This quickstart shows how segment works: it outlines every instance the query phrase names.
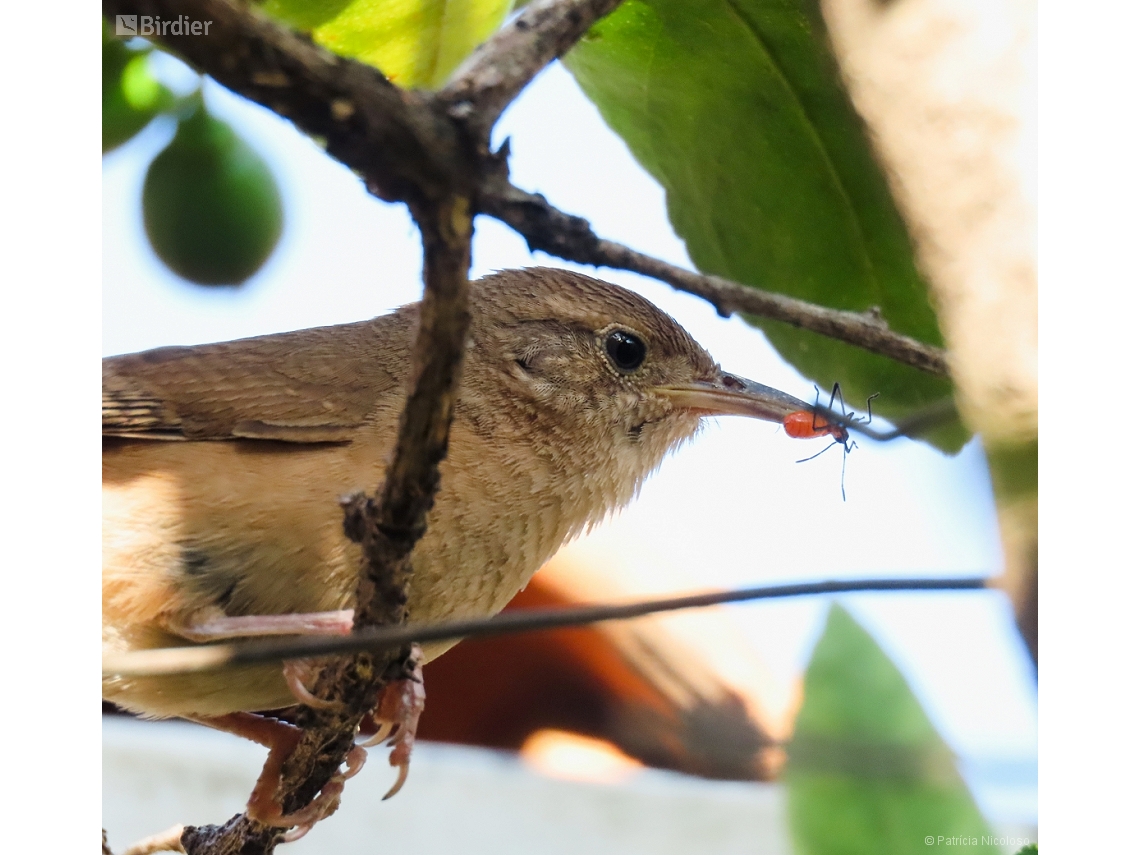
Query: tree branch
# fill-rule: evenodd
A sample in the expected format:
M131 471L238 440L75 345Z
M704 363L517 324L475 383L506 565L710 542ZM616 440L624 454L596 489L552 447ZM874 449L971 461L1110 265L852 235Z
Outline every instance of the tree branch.
M372 193L388 201L427 201L444 199L474 174L473 153L457 125L431 95L400 90L373 67L335 56L247 5L228 0L103 0L103 13L110 19L119 14L150 15L173 19L179 15L213 22L208 36L162 35L153 39L228 88L292 121L301 131L322 139L329 154L362 175Z
M465 196L455 195L437 205L412 208L424 239L425 287L416 342L413 349L412 386L400 423L396 447L386 477L374 497L355 496L345 502L345 534L362 544L362 565L354 623L356 631L405 622L408 584L412 573L410 553L426 528L426 519L439 484L439 465L446 453L448 433L460 379L468 325L467 294L471 231L471 203ZM409 645L400 645L381 652L363 652L324 666L317 678L313 694L334 705L326 710L301 706L297 721L304 731L300 741L283 766L278 796L284 813L295 812L313 800L345 761L362 719L371 711L385 682L404 676ZM265 855L272 852L282 833L240 814L222 826L188 827L182 834L181 842L189 855Z
M413 350L414 389L409 397L399 425L397 449L381 489L373 500L358 495L345 502L345 529L350 538L361 542L372 568L399 568L392 578L374 571L364 575L359 591L355 628L404 620L403 601L393 610L402 593L403 579L410 571L409 555L426 528L426 519L439 484L439 464L446 455L448 432L459 387L461 365L470 318L467 305L472 219L470 199L458 195L425 211L413 210L423 237L425 260L425 291L420 307L420 326Z
M949 377L946 351L892 331L877 312L858 313L832 309L783 295L747 286L720 277L698 274L634 250L624 245L597 237L587 220L556 209L542 195L525 192L511 184L502 173L485 177L478 198L480 211L503 221L526 239L529 247L571 261L601 267L628 270L657 279L710 302L722 316L747 313L788 323L862 348L938 376Z
M612 12L623 0L534 0L511 22L476 49L455 72L450 81L438 92L438 97L449 105L449 114L466 123L475 138L486 141L491 129L505 108L540 71L571 48L596 21Z
M369 66L335 56L249 8L227 0L103 0L104 14L186 15L215 22L209 37L165 35L155 39L229 88L293 121L301 131L323 138L329 154L361 175L370 191L384 200L423 205L442 200L477 176L476 212L488 213L518 230L533 248L579 263L634 271L710 301L724 317L737 311L781 321L854 345L939 376L950 375L945 351L891 331L877 313L845 312L689 271L596 236L586 220L560 212L539 195L527 193L510 184L501 158L485 156L487 123L478 116L494 117L541 67L568 48L570 38L617 4L616 0L546 0L534 6L534 28L493 37L477 62L474 58L439 96L400 90ZM516 49L523 57L497 80L490 64L502 61ZM481 105L461 121L449 114L462 102Z

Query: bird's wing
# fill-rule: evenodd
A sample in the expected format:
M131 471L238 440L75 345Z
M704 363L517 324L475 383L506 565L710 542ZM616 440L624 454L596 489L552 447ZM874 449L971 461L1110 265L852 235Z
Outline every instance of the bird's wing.
M172 347L103 359L103 436L137 439L194 440L258 439L305 443L348 441L386 395L403 395L414 312L403 310L371 321L193 347Z

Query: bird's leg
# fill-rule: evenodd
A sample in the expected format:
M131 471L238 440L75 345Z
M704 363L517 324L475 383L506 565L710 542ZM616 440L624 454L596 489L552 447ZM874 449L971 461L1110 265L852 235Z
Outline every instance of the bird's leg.
M189 716L191 720L249 739L270 749L269 755L247 803L246 812L250 818L269 826L292 829L283 839L287 841L299 839L319 821L335 812L339 804L345 781L357 773L366 759L366 753L361 747L354 747L346 758L347 770L334 774L309 805L291 814L284 814L277 797L283 766L301 739L302 730L285 722L249 713L239 712L217 717Z
M229 616L216 607L197 611L189 622L167 624L167 630L195 642L207 642L231 638L286 635L348 635L352 633L354 612L350 609L325 612ZM292 694L299 703L315 708L327 709L334 707L333 703L317 698L307 686L312 674L313 666L310 660L288 660L283 666L283 675Z
M216 607L198 611L189 622L169 627L171 631L189 640L200 642L207 642L230 638L290 635L347 635L352 632L354 612L350 609L324 612L229 616Z
M363 746L377 745L386 740L392 748L389 758L389 763L399 769L397 780L383 798L391 798L400 790L406 781L419 718L424 708L426 699L422 668L422 650L418 644L413 644L409 655L405 661L405 676L390 682L381 690L377 706L371 715L378 728L376 734L359 744Z

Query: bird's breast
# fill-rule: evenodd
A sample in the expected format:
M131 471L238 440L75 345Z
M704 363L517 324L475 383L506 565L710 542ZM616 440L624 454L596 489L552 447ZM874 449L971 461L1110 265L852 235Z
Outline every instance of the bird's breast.
M388 430L343 445L299 446L268 442L133 442L104 453L104 645L116 651L178 644L177 629L208 608L234 615L328 611L352 607L361 560L359 547L345 538L339 498L357 490L373 492L384 477ZM427 532L415 548L409 592L410 620L429 622L490 615L501 610L567 539L629 500L645 472L630 473L620 460L583 460L560 450L556 438L541 446L525 447L474 432L460 420L453 426L449 455L442 467L442 487L429 517ZM163 715L273 708L289 701L279 669L268 668L236 677L215 676L204 682L162 680L115 684L115 699L134 710ZM450 645L436 645L424 652L431 659Z

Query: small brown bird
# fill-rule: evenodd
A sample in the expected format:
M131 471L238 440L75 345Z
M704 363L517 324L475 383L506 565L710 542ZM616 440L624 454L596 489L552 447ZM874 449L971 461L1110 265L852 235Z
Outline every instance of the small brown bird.
M360 549L343 535L339 497L357 490L373 491L383 477L403 405L418 305L373 320L202 346L167 348L105 359L103 367L103 640L105 652L122 652L249 635L344 631L352 609ZM490 615L500 610L563 543L630 501L668 452L693 435L704 415L741 414L776 422L809 405L779 391L729 375L673 320L637 295L607 283L563 270L537 268L496 273L470 285L471 335L440 488L424 537L414 549L409 620L421 622ZM148 716L214 717L292 705L296 695L280 666L260 665L209 674L140 678L105 676L104 699ZM451 645L442 643L425 647L428 661Z

